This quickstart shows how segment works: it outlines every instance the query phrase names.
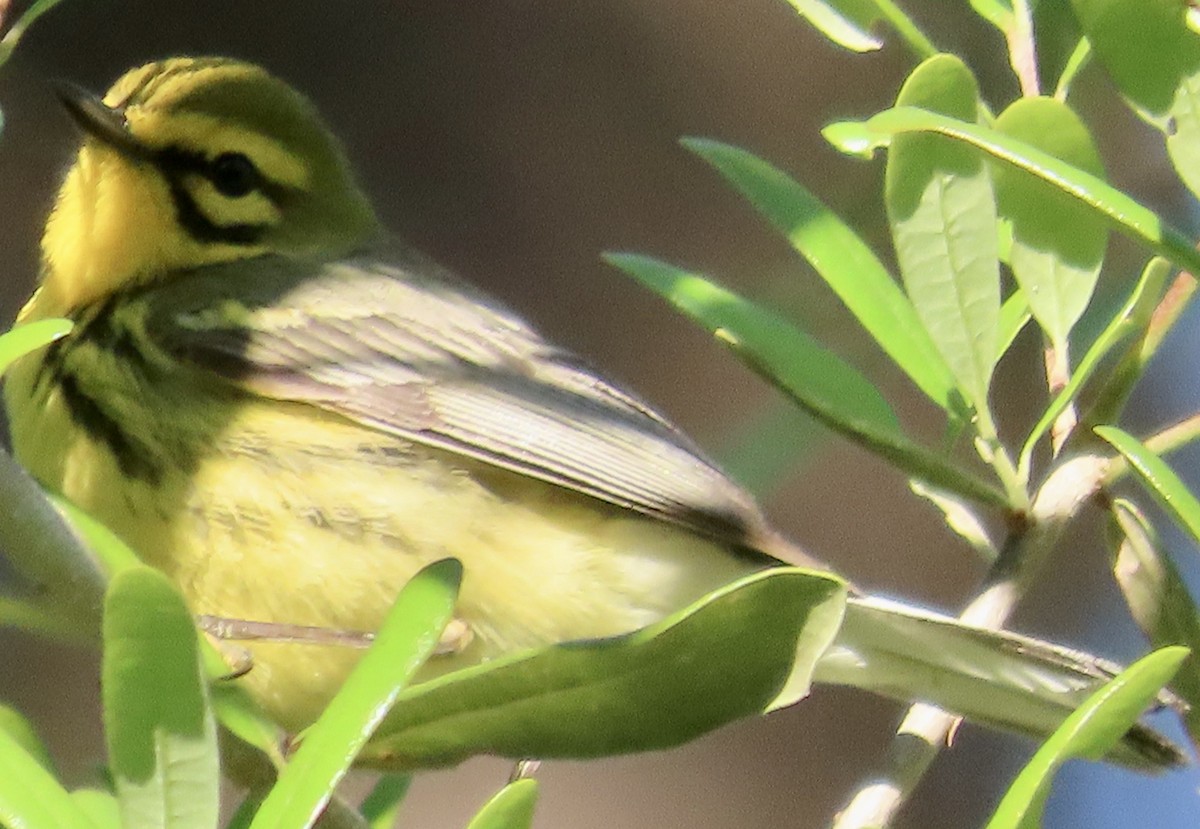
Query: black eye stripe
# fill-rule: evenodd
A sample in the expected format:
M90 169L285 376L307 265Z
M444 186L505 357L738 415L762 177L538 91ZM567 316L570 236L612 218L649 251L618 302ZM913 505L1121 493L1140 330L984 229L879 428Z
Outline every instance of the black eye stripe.
M269 179L243 153L225 152L212 159L199 152L177 146L170 146L158 150L154 155L154 162L168 180L174 185L181 183L183 176L191 174L200 176L210 181L218 190L226 195L232 195L222 190L217 180L221 176L217 171L218 165L228 165L231 157L242 158L253 170L253 190L260 192L278 206L282 206L294 191L292 187Z

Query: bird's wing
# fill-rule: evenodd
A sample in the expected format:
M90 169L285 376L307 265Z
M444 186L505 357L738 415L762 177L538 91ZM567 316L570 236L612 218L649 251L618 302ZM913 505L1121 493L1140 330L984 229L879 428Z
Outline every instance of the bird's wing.
M257 395L316 405L369 427L516 471L735 544L747 544L765 525L753 499L708 461L686 436L642 402L603 379L572 354L549 344L510 311L416 254L392 251L385 261L373 257L309 264L277 257L183 273L147 290L146 334L176 358L213 373Z

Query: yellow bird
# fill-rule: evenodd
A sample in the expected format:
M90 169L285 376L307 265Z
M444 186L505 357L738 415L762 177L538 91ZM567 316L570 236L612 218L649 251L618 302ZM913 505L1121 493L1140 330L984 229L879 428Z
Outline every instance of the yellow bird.
M385 233L338 143L303 96L259 67L224 58L174 58L132 69L100 99L75 89L60 96L86 137L45 225L42 278L19 321L65 316L76 323L72 334L13 366L4 389L15 452L41 483L97 516L179 587L194 612L230 620L374 631L402 585L423 565L450 556L463 561L465 577L454 623L425 677L526 647L633 631L790 552L749 497L652 408L541 337L511 311ZM1095 664L1033 640L965 628L947 618L882 600L854 596L837 640L817 665L816 679L934 703L991 724L1039 735L1054 727L1104 673ZM280 724L295 731L313 722L361 653L351 647L265 641L249 645L253 668L241 680ZM1136 748L1159 762L1175 756L1145 731L1133 731Z

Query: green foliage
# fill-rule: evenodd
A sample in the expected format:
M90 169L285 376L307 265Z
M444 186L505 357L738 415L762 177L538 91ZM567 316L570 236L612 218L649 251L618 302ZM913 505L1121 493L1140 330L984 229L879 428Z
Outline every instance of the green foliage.
M1200 504L1159 456L1200 435L1198 417L1141 441L1114 426L1134 386L1196 288L1194 279L1171 269L1200 270L1196 241L1108 182L1096 142L1070 95L1081 73L1105 71L1115 93L1158 130L1181 182L1200 195L1200 43L1179 0L970 1L982 27L1005 40L1020 97L1000 100L981 89L967 61L943 52L893 0L787 0L833 43L859 52L880 49L895 35L917 59L890 109L826 127L823 135L843 153L865 159L886 151L881 188L893 249L879 252L788 173L746 151L708 138L683 141L780 232L904 376L939 408L947 433L966 436L975 452L968 461L910 438L877 384L783 317L690 271L646 256L613 253L607 258L710 331L806 413L896 467L941 511L949 528L989 561L1004 547L1020 587L1039 579L1046 551L1032 548L1075 517L1089 497L1133 471L1147 496L1200 543ZM232 683L220 680L229 667L195 631L181 600L110 533L67 503L53 505L0 454L0 501L14 518L0 526L15 571L33 589L0 599L0 622L52 635L86 638L96 630L104 591L104 698L114 793L61 787L27 722L0 709L0 824L16 827L206 827L217 825L215 721L221 722L278 782L251 790L230 827L310 827L326 808L330 824L392 826L409 778L386 776L357 811L338 800L335 786L355 760L401 768L456 762L471 755L586 757L674 746L730 721L796 699L840 622L846 587L833 577L788 569L747 577L649 628L624 637L538 649L407 687L452 612L459 574L453 562L438 563L412 581L352 678L289 758L279 747L278 733ZM1185 721L1192 741L1200 738L1200 669L1185 649L1200 648L1200 613L1137 498L1100 498L1109 519L1114 572L1133 616L1157 650L1091 697L1038 752L1000 806L990 826L1035 826L1055 772L1068 757L1101 758L1168 681L1192 707ZM1032 321L1046 348L1041 407L1032 426L1008 443L995 427L992 378L1013 341ZM1132 289L1115 313L1103 314L1092 301L1103 271L1109 230L1125 235L1146 252L1140 273L1110 273ZM471 822L471 829L528 828L538 792L533 780L519 780L502 789ZM58 320L17 329L0 338L0 369L69 330ZM0 65L31 20L55 4L42 0L0 42ZM1100 475L1077 480L1060 474L1077 459L1094 460ZM802 669L788 683L783 667L798 652ZM1100 336L1081 344L1081 319ZM988 536L988 526L1009 528L1003 541Z
M1071 758L1100 759L1112 748L1171 679L1189 653L1188 648L1168 647L1152 653L1131 666L1088 698L1044 744L1026 766L1011 787L988 824L986 829L1018 829L1038 826L1053 777L1062 764Z

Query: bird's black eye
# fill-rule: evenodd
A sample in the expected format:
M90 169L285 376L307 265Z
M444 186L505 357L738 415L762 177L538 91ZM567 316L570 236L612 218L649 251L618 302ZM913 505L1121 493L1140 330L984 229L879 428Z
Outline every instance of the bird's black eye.
M246 195L258 187L260 178L257 168L246 156L240 153L227 152L220 155L212 161L208 173L208 177L219 192L227 197L236 198Z

